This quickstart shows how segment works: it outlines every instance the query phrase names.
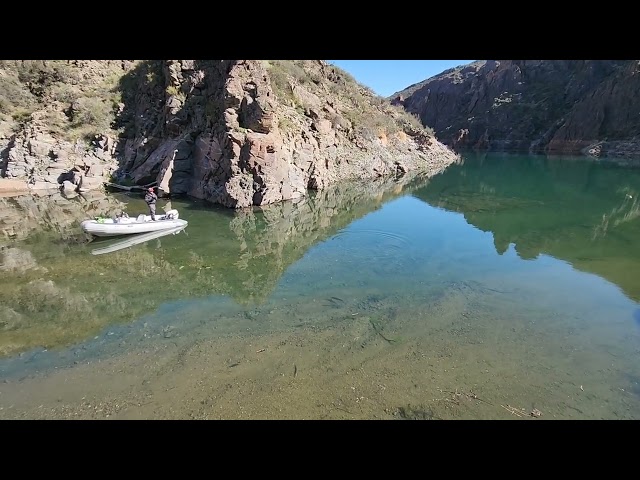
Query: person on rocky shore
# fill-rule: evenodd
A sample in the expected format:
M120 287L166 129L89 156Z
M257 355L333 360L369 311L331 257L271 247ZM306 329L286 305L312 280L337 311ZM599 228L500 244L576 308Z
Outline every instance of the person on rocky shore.
M152 221L155 221L156 206L157 196L154 191L153 187L149 187L145 195L145 201L148 206Z

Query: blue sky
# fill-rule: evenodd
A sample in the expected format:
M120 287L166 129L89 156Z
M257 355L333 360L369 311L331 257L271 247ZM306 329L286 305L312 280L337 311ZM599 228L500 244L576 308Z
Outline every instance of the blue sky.
M436 75L449 68L470 63L476 60L327 60L327 62L336 65L349 73L360 83L369 87L377 94L384 97L389 96L414 84Z

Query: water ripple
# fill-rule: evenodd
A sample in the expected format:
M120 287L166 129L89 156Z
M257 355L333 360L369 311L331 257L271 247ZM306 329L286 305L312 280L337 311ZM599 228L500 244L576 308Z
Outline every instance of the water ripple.
M348 255L350 260L360 261L364 259L374 258L379 267L379 261L383 260L387 260L391 261L398 266L410 257L415 246L410 238L399 233L390 231L374 229L342 229L331 239L341 243L340 251L344 255Z

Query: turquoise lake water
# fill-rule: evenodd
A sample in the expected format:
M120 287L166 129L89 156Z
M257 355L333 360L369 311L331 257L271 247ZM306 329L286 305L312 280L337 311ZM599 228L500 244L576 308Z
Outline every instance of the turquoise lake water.
M0 418L273 418L480 419L503 418L552 419L640 419L640 259L638 205L640 171L580 158L485 154L464 156L464 161L432 179L411 178L340 186L277 206L234 212L183 199L169 202L190 225L182 232L104 254L94 253L123 239L91 239L80 231L78 221L63 229L52 221L4 240L0 305ZM131 215L144 211L144 203L135 195L112 194ZM86 212L90 201L69 200L68 212ZM6 201L18 211L26 207Z

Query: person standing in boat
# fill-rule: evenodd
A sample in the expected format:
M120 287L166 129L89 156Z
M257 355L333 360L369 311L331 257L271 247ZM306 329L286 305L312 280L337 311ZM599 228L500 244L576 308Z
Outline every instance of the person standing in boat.
M153 189L153 187L149 187L144 199L148 206L152 221L155 221L156 204L157 198L158 198Z

